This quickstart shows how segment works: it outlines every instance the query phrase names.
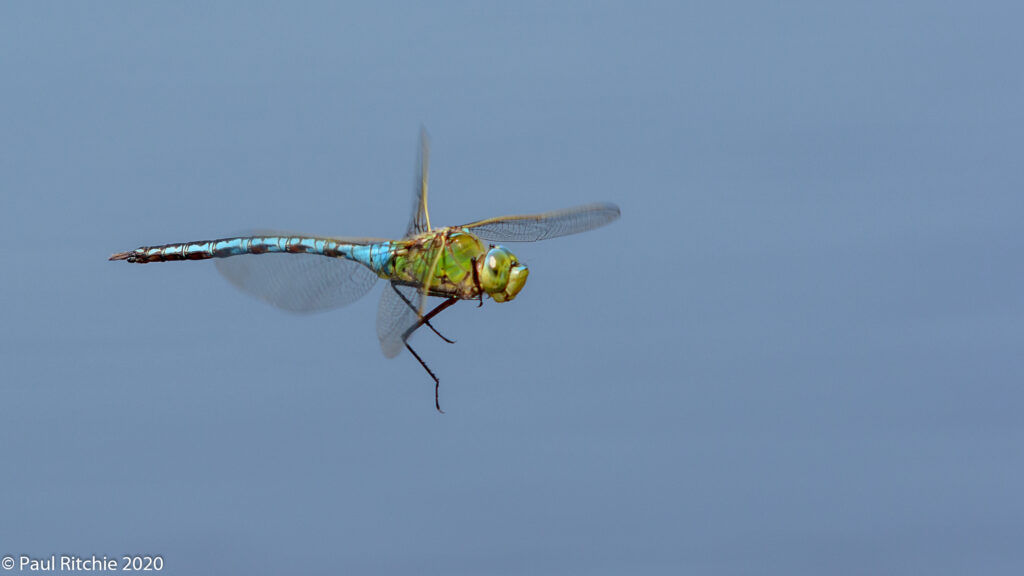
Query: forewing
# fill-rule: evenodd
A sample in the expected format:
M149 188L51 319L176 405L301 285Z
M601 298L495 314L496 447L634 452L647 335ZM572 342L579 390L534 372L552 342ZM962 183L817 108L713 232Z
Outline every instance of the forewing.
M539 214L507 216L483 220L462 226L481 238L498 242L531 242L583 232L609 224L620 216L620 209L613 203L599 203Z
M309 313L344 306L360 298L372 288L378 278L374 272L355 261L312 254L275 254L241 255L215 260L217 270L238 288L277 307L293 313Z
M429 163L429 138L425 129L421 127L420 136L420 144L417 162L417 177L414 187L414 202L412 215L406 231L406 238L431 230L427 205L428 195Z
M405 344L404 333L418 321L418 316L414 308L421 302L421 296L418 290L413 287L388 283L384 289L379 303L377 319L377 330L380 343L384 355L389 358L396 356L400 353Z

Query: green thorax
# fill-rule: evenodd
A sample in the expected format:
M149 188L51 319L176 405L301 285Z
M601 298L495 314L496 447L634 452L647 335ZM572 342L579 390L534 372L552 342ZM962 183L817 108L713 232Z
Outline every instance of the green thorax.
M380 275L398 283L427 289L429 295L465 299L474 299L480 296L481 290L475 271L476 263L482 260L487 253L488 248L477 236L456 228L444 228L404 240L395 251L394 255Z

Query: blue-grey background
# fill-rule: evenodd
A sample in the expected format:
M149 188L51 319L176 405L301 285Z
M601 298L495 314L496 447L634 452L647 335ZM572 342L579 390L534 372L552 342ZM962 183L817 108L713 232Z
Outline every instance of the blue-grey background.
M0 554L163 554L166 573L552 574L556 573L1019 574L1024 564L1024 345L1022 11L1010 3L919 3L522 3L501 7L473 2L354 5L343 3L5 3L0 10L0 212L3 270L0 286ZM373 328L379 290L348 308L316 316L292 317L232 290L208 261L137 266L105 261L110 253L148 244L212 238L258 227L347 235L400 236L408 217L420 123L433 135L431 214L436 225L606 200L622 206L622 220L590 234L512 247L532 269L526 290L511 304L459 305L436 321L456 346L422 333L414 341L442 381L443 416L434 412L432 383L411 357L382 358Z

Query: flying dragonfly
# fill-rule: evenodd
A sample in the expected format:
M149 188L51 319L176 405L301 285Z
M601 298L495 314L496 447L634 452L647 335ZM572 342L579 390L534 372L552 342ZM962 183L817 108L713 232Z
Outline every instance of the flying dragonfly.
M402 240L332 237L272 233L142 247L110 256L109 260L145 263L216 258L216 269L238 288L288 312L307 313L345 306L365 295L380 278L388 282L378 305L377 332L382 351L387 358L396 357L404 346L435 381L435 407L439 412L439 379L407 341L423 325L451 344L430 322L434 317L460 300L475 300L482 306L485 295L497 302L511 302L524 287L530 270L510 251L501 245L484 242L532 242L587 231L610 223L620 216L620 209L612 203L591 204L540 214L504 216L481 220L459 226L432 228L428 208L429 142L425 131L421 131L418 170L412 217ZM426 313L428 297L444 298L442 302Z

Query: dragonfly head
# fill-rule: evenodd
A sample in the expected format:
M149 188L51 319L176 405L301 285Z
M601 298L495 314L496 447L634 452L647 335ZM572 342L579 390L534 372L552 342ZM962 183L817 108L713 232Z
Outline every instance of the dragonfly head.
M519 262L511 252L502 246L492 246L484 258L477 262L477 271L481 286L485 292L497 302L505 302L514 299L525 284L528 276L528 268Z

